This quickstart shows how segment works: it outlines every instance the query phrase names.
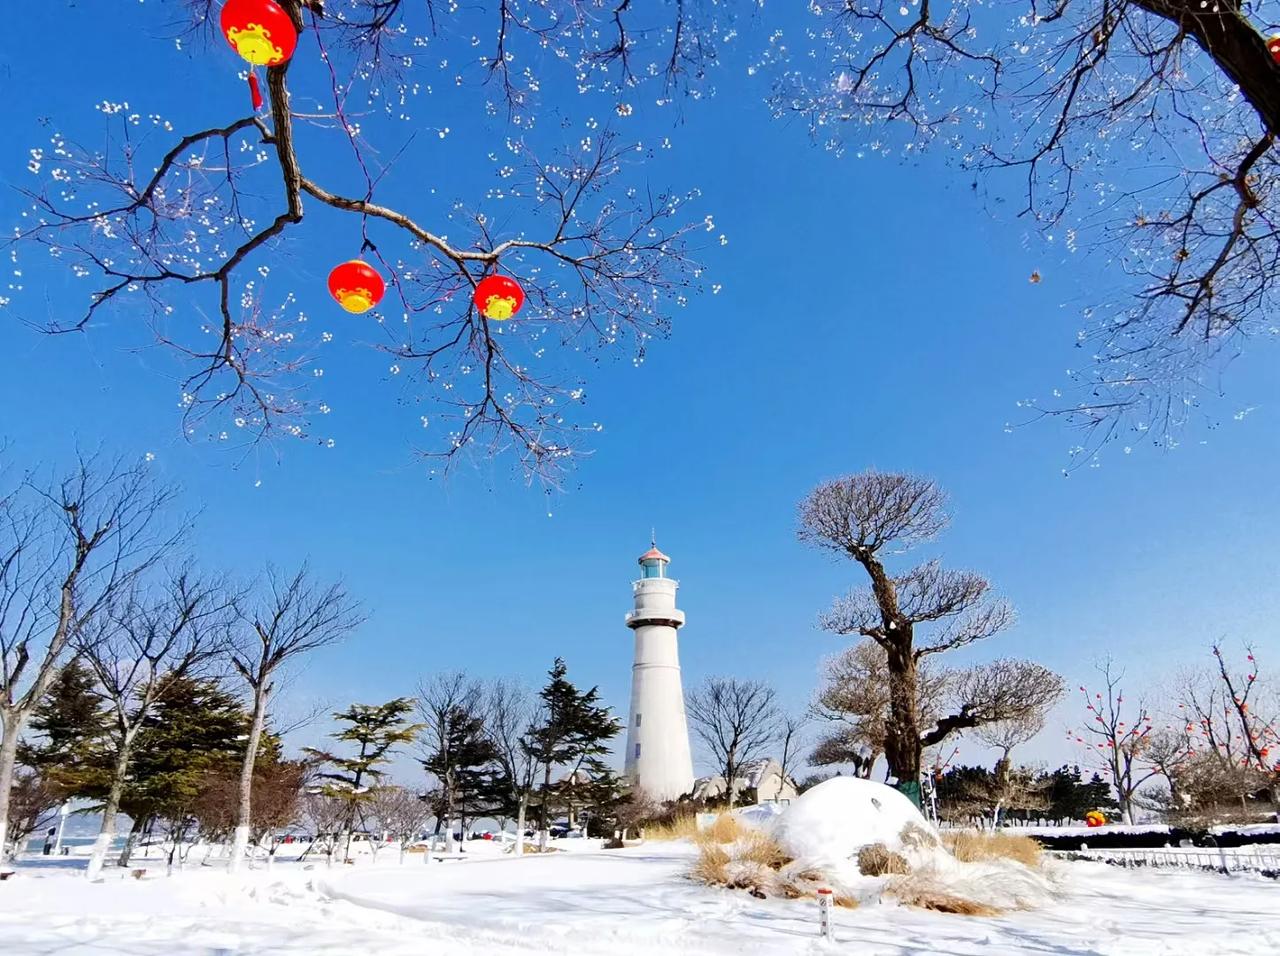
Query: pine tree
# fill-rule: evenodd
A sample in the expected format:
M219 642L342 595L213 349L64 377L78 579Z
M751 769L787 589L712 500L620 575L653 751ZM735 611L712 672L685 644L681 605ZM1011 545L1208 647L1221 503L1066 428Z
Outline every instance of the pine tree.
M1118 810L1120 805L1114 797L1112 787L1098 772L1094 772L1088 782L1081 789L1083 812L1093 809L1107 809ZM1084 813L1081 813L1079 819L1083 819Z
M463 830L468 816L473 818L492 809L496 804L495 762L498 755L496 747L486 733L484 717L460 707L453 707L445 712L437 747L422 762L425 770L441 781L441 789L435 803L438 831L442 822L451 828L455 814L461 814Z
M410 724L405 717L416 707L413 698L399 698L380 705L354 704L346 710L333 715L335 719L349 726L329 736L339 741L358 744L355 756L348 756L306 747L306 752L330 768L317 773L317 777L324 782L322 792L326 795L340 800L346 805L345 826L347 835L346 856L349 860L352 836L357 818L362 816L363 805L368 801L372 789L387 776L383 768L397 746L412 741L422 728L422 724Z
M581 692L566 678L567 668L562 658L557 658L548 674L550 679L539 694L542 704L538 722L525 734L524 743L526 750L542 769L543 783L538 793L540 839L544 849L549 835L549 814L552 802L567 785L570 789L581 780L598 780L610 774L603 758L609 753L608 742L618 735L622 726L607 707L599 704L598 687ZM553 784L552 775L558 766L568 770L565 781Z
M212 777L229 772L241 759L250 718L237 696L226 691L219 680L181 675L164 677L160 697L142 721L131 754L129 777L120 799L120 808L133 822L119 861L125 866L139 836L159 821L167 821L176 847L195 818L195 808ZM109 761L103 761L103 774L81 795L104 800L110 785Z
M1049 775L1049 814L1056 820L1083 820L1088 810L1116 808L1117 804L1111 796L1110 786L1095 772L1087 783L1083 781L1081 767L1064 765Z
M217 680L182 677L170 678L154 708L143 721L135 746L129 781L121 800L121 809L135 821L122 860L127 863L127 855L138 835L156 820L168 820L176 837L181 837L210 776L227 773L237 766L243 750L250 718L237 696L227 692Z
M92 671L74 659L60 671L36 709L28 726L37 738L36 742L26 741L18 747L17 762L36 771L53 798L60 802L94 793L103 783L104 774L109 774L104 749L107 726L107 714Z

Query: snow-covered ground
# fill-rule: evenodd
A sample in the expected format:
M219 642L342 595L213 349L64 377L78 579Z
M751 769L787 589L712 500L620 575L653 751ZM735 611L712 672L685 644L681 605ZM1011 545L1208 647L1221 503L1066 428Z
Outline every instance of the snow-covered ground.
M138 881L115 875L96 886L83 880L83 861L32 859L0 886L0 953L15 956L209 954L361 954L497 954L530 952L620 956L635 954L876 954L1094 954L1100 956L1175 954L1273 954L1280 951L1280 883L1260 877L1148 869L1134 871L1088 862L1062 863L1062 893L1043 909L986 919L933 913L886 904L836 911L836 944L819 941L813 901L757 900L742 892L698 887L683 877L695 850L687 843L652 844L611 852L581 840L562 842L568 852L517 858L499 855L494 845L476 847L467 861L424 865L420 855L399 866L393 850L351 866L284 864L232 878L212 867Z

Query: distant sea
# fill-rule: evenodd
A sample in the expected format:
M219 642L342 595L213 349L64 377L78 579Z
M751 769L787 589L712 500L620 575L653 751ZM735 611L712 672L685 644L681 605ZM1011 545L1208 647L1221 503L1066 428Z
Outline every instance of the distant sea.
M72 848L73 855L76 847L87 847L92 845L101 826L101 814L95 813L73 813L68 816L63 833L62 846ZM113 849L121 849L133 822L127 817L122 815L117 818L117 837L113 844ZM33 835L27 843L27 851L38 854L42 852L46 837L44 829ZM56 827L57 821L56 815L51 822L49 827Z

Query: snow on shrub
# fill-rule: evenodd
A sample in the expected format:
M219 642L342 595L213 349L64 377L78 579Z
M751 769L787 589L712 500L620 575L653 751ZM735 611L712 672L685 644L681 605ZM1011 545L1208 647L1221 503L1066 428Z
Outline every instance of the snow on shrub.
M836 777L810 789L777 818L738 816L746 826L709 828L699 835L700 856L690 876L699 883L749 891L754 896L792 899L815 896L820 888L831 888L839 905L850 906L887 896L905 904L950 913L987 916L1003 910L1032 908L1047 900L1051 890L1048 875L1017 860L1018 854L1001 854L999 841L966 843L968 861L959 860L947 850L937 832L910 800L889 786L855 778Z
M902 840L903 831L920 832L932 837L933 846L941 845L936 832L907 796L884 784L853 777L835 777L818 784L797 798L772 825L772 834L794 859L804 859L817 863L838 863L855 858L862 847L879 844L891 852L902 853L907 849Z

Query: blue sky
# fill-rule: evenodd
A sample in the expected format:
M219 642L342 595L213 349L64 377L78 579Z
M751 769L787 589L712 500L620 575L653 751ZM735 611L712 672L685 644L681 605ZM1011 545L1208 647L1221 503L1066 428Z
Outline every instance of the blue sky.
M622 132L673 144L648 168L657 185L698 186L727 246L709 246L704 257L720 294L696 297L638 369L624 355L592 371L589 409L605 426L563 494L549 497L484 464L432 481L411 451L421 437L418 409L404 407L350 318L326 301L322 280L332 241L319 234L290 244L278 279L339 342L324 364L332 450L293 444L243 455L181 438L171 367L153 353L123 351L121 319L86 337L49 339L22 325L17 309L0 310L0 429L20 462L61 461L77 442L155 458L155 466L201 514L201 555L209 566L249 575L269 559L289 566L307 557L322 574L342 576L372 616L348 643L315 655L289 691L298 701L371 702L411 692L417 677L452 668L537 680L557 654L620 711L626 707L632 641L621 621L651 526L682 584L682 652L687 684L714 672L769 679L797 709L812 691L819 660L842 645L814 628L815 615L858 575L794 541L795 502L818 480L872 466L931 474L952 493L954 528L922 554L986 572L1020 612L1017 628L954 658L959 662L1012 654L1034 657L1079 684L1098 654L1111 650L1142 684L1201 660L1210 640L1250 640L1275 663L1280 489L1274 353L1256 351L1234 366L1221 429L1190 431L1172 453L1141 445L1063 478L1073 434L1052 422L1006 431L1019 399L1047 394L1081 356L1073 346L1079 303L1111 280L1101 260L1045 247L1020 223L980 205L966 179L938 160L838 159L810 146L803 128L769 119L762 82L745 74L758 40L747 34L722 65L718 95L674 113L649 109ZM240 114L245 94L228 53L180 54L158 33L154 5L48 3L31 11L35 32L61 22L65 59L83 66L51 78L36 47L0 51L5 84L38 80L37 92L0 101L0 180L29 186L28 153L56 128L87 142L100 136L103 98L162 114L182 130ZM396 188L432 216L426 181L444 198L473 194L491 182L483 157L502 131L453 90L415 106L451 135L422 138L424 172ZM83 291L35 263L23 269L27 308L34 292L54 315L73 308ZM1057 722L1028 757L1070 759ZM320 149L308 170L340 181L350 172ZM0 220L13 223L24 204L12 189L0 194ZM1238 423L1232 410L1258 408Z

